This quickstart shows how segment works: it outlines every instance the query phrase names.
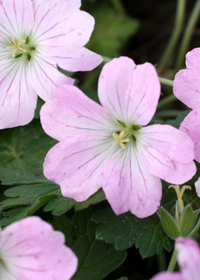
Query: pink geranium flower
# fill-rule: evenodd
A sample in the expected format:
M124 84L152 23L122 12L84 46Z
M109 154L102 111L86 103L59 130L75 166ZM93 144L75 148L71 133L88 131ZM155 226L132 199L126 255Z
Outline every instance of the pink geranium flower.
M191 238L187 238L179 237L176 241L175 247L178 253L177 259L180 267L180 272L163 272L158 274L151 279L152 280L199 280L200 278L200 265L199 267L200 259L200 249L198 243Z
M190 108L193 109L186 117L183 121L180 126L180 130L183 131L193 140L194 144L195 160L200 163L200 79L199 75L200 67L200 48L196 48L186 54L186 65L187 69L180 70L176 75L174 81L174 88L173 88L175 96ZM200 196L200 178L195 184L198 196Z
M200 136L199 138L200 132L200 79L199 75L200 67L200 48L196 48L186 54L186 65L187 69L180 70L176 75L174 81L174 88L173 86L174 95L186 105L193 109L187 116L181 124L180 129L189 135L193 141L195 145L195 159L200 163Z
M168 125L157 124L146 127L142 127L149 123L155 112L160 94L160 84L154 66L148 63L136 66L132 60L124 57L113 60L105 65L101 73L99 81L99 98L103 107L93 101L83 94L80 90L73 86L62 85L54 91L55 98L44 105L41 111L41 121L45 132L61 142L49 151L44 162L44 173L47 178L60 184L63 195L82 202L102 187L110 204L117 215L129 210L139 217L145 217L154 213L160 205L162 189L160 178L174 184L181 184L190 179L196 173L196 168L193 162L194 152L194 146L190 138L184 133Z
M79 9L81 5L81 0L22 0L1 0L0 3L0 109L0 128L7 128L26 124L32 120L36 106L37 99L37 95L46 101L52 98L52 89L57 85L61 83L73 84L73 80L60 73L57 69L57 65L68 71L83 71L92 69L101 63L102 59L100 56L82 47L88 42L94 26L94 21L93 17Z
M29 217L14 223L8 226L2 231L0 233L0 280L48 280L52 279L59 280L69 280L74 274L77 268L78 259L77 258L70 248L64 245L65 240L64 235L60 232L54 231L51 225L37 217Z

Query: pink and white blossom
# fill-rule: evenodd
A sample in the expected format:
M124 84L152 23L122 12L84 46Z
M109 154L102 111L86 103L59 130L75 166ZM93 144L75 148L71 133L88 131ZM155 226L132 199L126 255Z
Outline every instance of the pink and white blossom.
M78 262L77 258L70 248L64 245L65 241L65 237L61 232L55 231L49 223L43 221L37 217L27 217L8 226L0 232L0 280L48 280L52 279L57 280L70 280L76 271Z
M180 267L180 272L163 272L158 274L151 279L152 280L199 280L200 278L200 265L199 267L200 259L200 248L197 242L195 241L191 238L186 238L180 237L176 239L175 250L176 248L178 254L177 256L177 260Z
M174 81L174 86L173 88L175 96L191 109L193 109L184 119L180 126L180 130L186 133L194 142L195 160L200 163L200 79L199 75L200 67L200 48L196 48L186 54L186 69L180 70L176 75ZM195 184L196 190L199 197L200 195L200 179Z
M173 184L181 184L192 178L197 170L193 161L194 155L194 144L186 134L168 125L157 124L146 127L141 127L148 124L154 115L160 95L160 83L154 66L149 63L136 66L132 60L126 57L121 57L111 61L104 66L99 79L98 94L102 106L91 100L76 87L68 85L61 85L54 90L55 98L49 101L41 108L41 123L46 133L60 142L49 151L44 162L44 174L48 179L60 184L63 196L70 197L78 201L84 201L102 187L109 202L116 214L130 211L139 217L145 217L154 213L160 205L162 191L161 178Z
M83 47L88 42L94 27L94 18L87 13L79 9L81 5L81 0L13 0L1 0L0 3L0 128L8 128L27 124L32 120L36 106L38 94L45 101L50 100L53 96L52 90L56 86L61 83L73 84L73 79L67 77L58 71L57 65L70 72L79 71L91 70L101 63L102 59L100 56Z

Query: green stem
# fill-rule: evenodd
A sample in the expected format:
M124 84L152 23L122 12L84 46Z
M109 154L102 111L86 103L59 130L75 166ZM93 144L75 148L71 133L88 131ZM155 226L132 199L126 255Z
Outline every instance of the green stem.
M168 63L176 45L179 39L182 29L185 15L186 1L187 0L178 0L177 2L177 6L175 23L173 31L169 41L162 57L159 64L157 69L158 73L159 73L164 70L164 69Z
M180 43L180 48L178 52L178 55L175 66L175 73L181 68L184 63L184 59L190 43L192 35L196 25L199 18L200 12L200 0L197 0L194 6L186 27L185 31L181 44Z
M173 102L178 98L174 97L176 96L172 94L162 99L159 103L157 107L157 109L159 109L166 106L167 105Z
M173 118L178 116L181 112L184 112L180 110L161 110L163 111L159 111L156 113L156 117L166 118L170 118L174 117Z
M160 83L170 86L173 86L173 81L165 78L159 77Z
M168 272L172 272L174 269L176 264L177 256L177 251L174 249L170 262L167 270Z

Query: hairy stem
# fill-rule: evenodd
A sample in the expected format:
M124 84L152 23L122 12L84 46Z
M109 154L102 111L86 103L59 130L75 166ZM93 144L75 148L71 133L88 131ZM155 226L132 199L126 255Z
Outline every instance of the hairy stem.
M170 262L168 267L167 271L172 272L174 269L176 264L177 256L177 251L174 249Z

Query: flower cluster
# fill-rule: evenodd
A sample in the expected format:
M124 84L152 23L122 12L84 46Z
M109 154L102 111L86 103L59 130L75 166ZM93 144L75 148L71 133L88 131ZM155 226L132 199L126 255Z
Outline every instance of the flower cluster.
M200 109L199 66L200 48L187 53L186 63L187 69L179 71L174 82L174 94L189 107L193 109L182 123L180 129L164 124L154 123L152 119L155 113L160 96L160 83L155 67L149 63L138 65L128 57L119 57L104 65L99 78L98 87L98 96L102 106L89 98L73 84L74 80L61 73L59 67L70 72L92 70L102 62L102 57L83 47L89 40L94 27L94 18L87 13L80 10L81 0L0 0L0 129L28 124L33 118L37 102L37 95L45 101L40 113L42 127L47 134L59 141L46 155L43 167L46 178L59 184L63 196L72 198L79 202L86 200L102 188L109 203L117 215L129 211L140 218L148 217L157 211L162 197L162 180L176 185L185 183L196 174L195 158L200 163ZM49 224L36 217L30 217L14 223L0 232L0 280L42 280L59 279L68 280L73 276L77 268L77 258L71 250L64 245L64 234L54 231ZM197 264L200 259L199 248L193 239L177 238L176 245L181 273L163 273L156 276L151 280L163 280L167 279L180 280L199 279L200 275ZM180 210L183 205L182 200L183 191L177 186L173 186L179 194ZM183 219L181 210L177 222L177 228ZM197 192L200 197L200 178L196 184ZM194 260L193 265L190 261L191 255Z

